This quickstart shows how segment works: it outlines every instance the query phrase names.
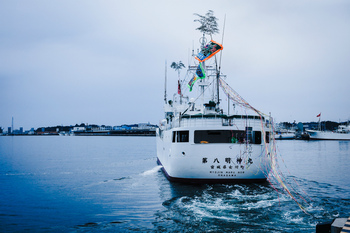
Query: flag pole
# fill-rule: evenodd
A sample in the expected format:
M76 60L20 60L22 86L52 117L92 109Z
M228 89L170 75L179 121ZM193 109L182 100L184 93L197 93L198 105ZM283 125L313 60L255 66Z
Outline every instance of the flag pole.
M319 118L318 130L321 131L321 113L316 117L320 117Z

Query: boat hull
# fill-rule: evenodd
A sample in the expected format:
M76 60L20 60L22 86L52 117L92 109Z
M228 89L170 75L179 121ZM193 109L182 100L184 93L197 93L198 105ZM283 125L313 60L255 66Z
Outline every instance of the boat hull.
M157 163L162 166L162 169L165 175L170 181L194 183L232 183L255 182L262 182L266 181L267 168L266 167L267 163L265 153L265 148L263 144L257 145L238 143L210 143L198 144L189 142L187 143L172 143L171 136L171 130L163 132L163 138L157 134Z
M350 134L348 133L342 133L330 132L326 132L314 130L308 130L309 138L311 140L339 140L350 141Z

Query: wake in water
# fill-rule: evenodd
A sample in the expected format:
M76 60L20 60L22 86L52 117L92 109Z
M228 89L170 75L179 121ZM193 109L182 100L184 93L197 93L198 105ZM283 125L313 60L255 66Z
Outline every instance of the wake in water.
M164 210L157 213L158 222L154 224L157 229L161 229L167 225L176 225L176 231L231 232L314 232L316 224L320 222L338 217L342 213L348 213L349 209L348 204L350 200L341 187L292 177L288 177L286 182L291 182L295 180L310 196L316 204L318 203L317 207L308 206L306 210L309 214L304 214L303 210L296 206L294 200L288 195L277 195L273 187L267 182L263 184L259 184L225 185L221 184L192 186L194 185L176 184L169 183L170 187L168 199L163 202ZM332 200L331 196L338 192L340 196Z
M159 165L149 170L145 171L142 173L141 174L142 176L146 176L154 174L159 171L159 170L163 167Z
M249 232L257 231L262 232L292 232L313 231L315 226L310 216L304 215L300 209L295 209L294 201L288 196L277 197L275 190L268 183L264 184L238 185L208 185L196 187L196 191L190 191L191 187L184 185L172 185L172 194L180 194L162 203L168 209L158 213L158 217L166 222L170 219L177 222L177 230L212 231L217 231L242 232L248 231ZM159 229L164 221L159 221Z
M103 184L111 182L121 181L127 179L132 179L136 177L129 176L125 177L124 176L122 177L116 178L105 180L98 182L86 185L84 186L87 187L94 186ZM152 175L158 172L162 167L163 166L156 166L149 170L147 170L138 175L141 175L143 177Z

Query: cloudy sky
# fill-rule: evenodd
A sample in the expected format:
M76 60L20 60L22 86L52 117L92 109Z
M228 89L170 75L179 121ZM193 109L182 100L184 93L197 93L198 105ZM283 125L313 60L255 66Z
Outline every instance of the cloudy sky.
M222 72L226 74L228 84L255 107L266 113L270 112L277 121L317 121L316 115L322 112L322 120L350 120L350 0L287 0L281 1L273 0L179 1L107 0L100 1L84 0L30 0L0 0L0 127L6 128L11 126L11 118L14 117L14 127L35 128L43 126L68 125L79 123L115 125L146 122L157 124L163 115L162 111L164 84L165 62L182 61L187 65L191 48L197 46L200 35L196 28L194 13L204 14L209 10L213 10L221 29L226 15L222 64ZM168 66L168 92L176 91L177 73ZM213 38L221 42L221 33Z

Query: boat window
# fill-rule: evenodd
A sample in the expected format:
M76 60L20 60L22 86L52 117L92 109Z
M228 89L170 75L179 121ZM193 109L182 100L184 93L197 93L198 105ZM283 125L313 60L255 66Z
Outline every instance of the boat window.
M232 139L232 134L231 136L230 131L219 130L215 131L211 130L198 130L194 132L194 143L230 143L230 139Z
M261 144L261 132L259 131L252 131L252 127L247 127L245 131L243 130L196 130L194 133L194 143L243 143L247 142L257 144Z
M270 139L270 133L268 132L266 132L266 138L265 136L266 143L269 143Z
M177 142L189 142L189 131L178 131L177 134Z
M173 131L172 136L172 142L175 143L176 139L176 131Z
M261 144L261 131L254 131L255 144Z
M189 142L189 131L173 131L172 137L172 141L173 143L178 142Z

